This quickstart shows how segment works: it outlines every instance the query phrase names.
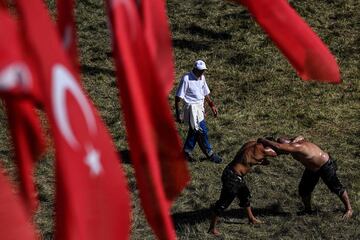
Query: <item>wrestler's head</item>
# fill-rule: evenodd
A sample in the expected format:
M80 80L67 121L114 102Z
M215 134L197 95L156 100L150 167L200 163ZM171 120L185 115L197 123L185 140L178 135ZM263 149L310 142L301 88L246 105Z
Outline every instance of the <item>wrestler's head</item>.
M284 144L288 144L292 142L292 140L286 137L279 137L277 140L278 143Z
M277 140L278 143L287 144L293 143L297 143L301 142L305 140L303 136L300 135L293 138L281 137L280 136Z
M266 138L264 139L271 141L276 142L276 138L272 136L267 136L263 138Z
M293 138L291 142L294 143L298 143L303 141L306 139L302 136L300 135L298 136L294 138Z
M278 155L276 151L275 150L268 146L264 147L263 145L263 151L265 155L265 156L276 157Z

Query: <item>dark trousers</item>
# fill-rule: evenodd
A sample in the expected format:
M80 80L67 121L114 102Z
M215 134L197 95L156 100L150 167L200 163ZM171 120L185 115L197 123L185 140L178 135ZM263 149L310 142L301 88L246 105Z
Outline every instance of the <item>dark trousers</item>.
M251 195L249 190L243 177L239 175L228 165L224 170L221 178L222 180L222 186L221 193L219 199L215 204L213 211L219 216L225 209L229 207L229 206L235 198L238 198L240 203L239 204L240 207L249 207L250 203Z
M306 169L304 170L299 186L299 195L303 197L310 196L318 182L320 178L321 178L330 190L334 193L340 197L344 193L345 189L339 180L336 173L337 167L336 163L330 158L318 171L314 172L310 170Z

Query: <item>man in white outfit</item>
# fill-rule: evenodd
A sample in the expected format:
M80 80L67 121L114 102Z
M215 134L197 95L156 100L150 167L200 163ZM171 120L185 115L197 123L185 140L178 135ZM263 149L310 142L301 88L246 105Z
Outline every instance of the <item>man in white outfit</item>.
M185 122L189 124L189 131L184 146L184 151L186 158L190 161L194 160L191 154L197 141L201 149L208 159L216 163L221 163L222 159L215 153L213 151L208 139L207 129L205 119L204 100L208 103L215 117L216 117L218 113L217 109L209 96L210 92L204 76L204 72L207 68L205 62L202 60L196 60L193 69L182 77L176 92L175 102L176 118L176 122ZM180 115L179 104L182 99L184 102L184 115L182 120Z

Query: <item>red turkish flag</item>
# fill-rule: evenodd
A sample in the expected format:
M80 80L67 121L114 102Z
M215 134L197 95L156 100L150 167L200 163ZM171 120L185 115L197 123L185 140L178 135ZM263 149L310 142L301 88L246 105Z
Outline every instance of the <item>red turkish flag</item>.
M17 24L9 15L5 9L0 9L0 46L0 94L5 100L8 116L8 120L13 143L15 150L15 154L16 162L19 172L21 195L27 208L30 212L34 213L38 204L37 194L33 179L33 166L35 162L45 150L45 142L41 130L41 125L34 107L33 88L33 81L30 67L25 60L24 51L21 46Z
M166 1L162 0L140 0L141 8L141 15L145 38L150 54L157 70L158 76L164 84L164 89L168 95L173 86L175 74L174 76L173 50L170 31L169 30L168 20L166 12Z
M26 59L22 45L17 24L14 19L11 18L6 8L0 7L0 26L1 24L0 33L1 37L0 42L0 93L2 97L16 98L39 99L38 91L32 80L33 72Z
M0 0L0 8L7 8L7 1L5 0Z
M107 4L109 15L111 21L115 60L117 71L117 78L122 105L124 113L130 149L141 200L148 221L159 239L175 239L176 236L170 214L171 203L183 189L189 179L189 174L187 170L187 164L183 157L181 144L170 109L167 99L167 90L164 84L164 80L156 70L156 66L147 46L138 11L134 1L118 0L108 0ZM165 63L164 67L171 66Z
M255 19L259 24L288 59L295 69L300 77L304 80L316 80L331 83L341 83L339 68L334 57L325 45L306 23L288 3L286 0L237 0L245 6L246 6Z
M77 72L73 70L71 63L62 47L54 26L44 5L41 0L17 0L16 4L27 48L31 52L39 74L39 84L41 88L44 101L45 111L49 119L54 140L56 155L56 231L55 235L56 239L74 239L79 240L84 239L88 240L97 239L128 239L130 228L130 201L126 181L120 165L117 153L109 134L92 104L85 94L78 82L79 77Z
M33 226L30 220L31 218L28 216L22 203L15 194L9 182L3 174L2 168L0 167L0 225L0 239L13 240L19 240L17 239L26 240L32 240L37 239Z
M76 22L74 14L75 6L74 0L57 0L57 12L58 14L57 25L60 36L62 40L62 44L70 58L76 70L80 69L79 68L78 54L77 45Z

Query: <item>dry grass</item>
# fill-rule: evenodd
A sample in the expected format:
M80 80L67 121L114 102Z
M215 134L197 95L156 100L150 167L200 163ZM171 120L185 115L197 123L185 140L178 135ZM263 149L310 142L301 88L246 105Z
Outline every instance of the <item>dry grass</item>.
M297 193L297 185L303 169L300 164L286 157L275 158L270 166L257 169L246 177L253 196L252 204L257 215L267 223L260 226L250 226L234 201L220 224L223 239L359 239L360 181L360 139L360 69L360 24L360 2L356 0L333 1L325 0L289 1L328 45L336 57L341 69L343 83L339 85L328 85L301 81L289 64L255 23L244 8L235 4L219 0L194 0L190 1L168 0L168 13L170 18L176 63L176 85L182 74L190 69L193 61L198 58L205 59L209 68L207 77L213 98L221 114L215 119L209 114L207 119L210 132L210 139L215 149L226 161L218 166L203 159L198 149L195 154L199 161L189 164L192 181L173 205L172 214L179 239L213 239L206 232L208 227L209 207L219 197L221 172L245 141L265 135L287 135L302 134L320 145L338 160L340 178L348 190L355 213L354 218L347 222L340 221L340 216L343 209L341 202L320 182L314 193L314 204L319 210L318 215L301 217L295 215L301 205ZM119 150L127 149L126 136L119 105L103 4L93 0L85 0L77 2L77 10L84 86L98 108ZM36 219L43 237L52 240L53 226L54 175L52 154L48 154L38 165L36 176L40 194L41 206ZM123 164L129 178L129 186L133 193L133 214L132 239L155 239L143 216L137 195L136 185L131 165ZM11 176L15 175L5 116L1 111L0 118L1 135L0 159ZM180 135L184 138L187 130L186 126L178 125ZM173 91L168 101L173 105Z

